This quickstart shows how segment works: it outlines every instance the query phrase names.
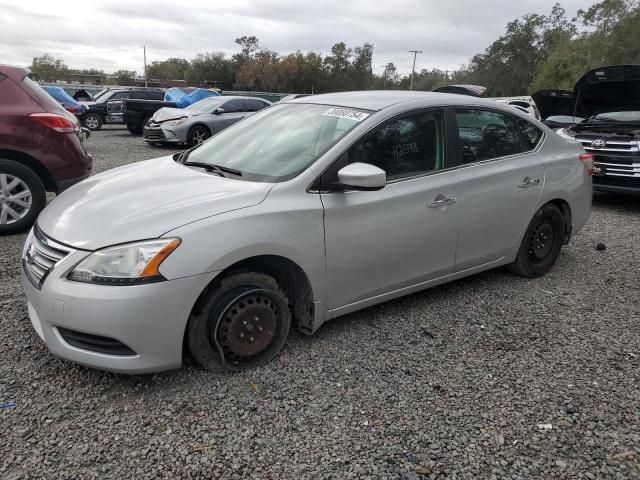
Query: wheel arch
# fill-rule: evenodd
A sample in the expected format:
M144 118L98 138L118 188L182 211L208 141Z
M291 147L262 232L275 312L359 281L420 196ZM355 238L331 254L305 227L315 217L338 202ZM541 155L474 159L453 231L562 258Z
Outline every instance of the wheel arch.
M9 149L0 149L0 158L14 161L23 165L30 169L39 177L43 184L46 191L57 193L58 189L57 185L50 173L37 159L23 152Z
M210 126L205 123L201 121L199 121L189 126L188 132L190 132L193 128L198 127L203 127L207 129L210 135L213 135L213 130Z
M544 207L544 205L551 204L557 207L561 212L563 216L565 225L565 230L563 238L563 244L567 244L571 238L572 228L572 213L570 205L567 201L561 198L556 198L547 202L542 206L540 208Z
M266 254L249 257L231 264L219 273L209 284L198 297L192 310L191 315L197 314L200 310L204 300L211 290L216 288L220 280L237 273L250 272L263 273L273 277L287 296L293 318L300 331L307 334L314 333L314 296L310 280L305 271L295 262L283 256Z

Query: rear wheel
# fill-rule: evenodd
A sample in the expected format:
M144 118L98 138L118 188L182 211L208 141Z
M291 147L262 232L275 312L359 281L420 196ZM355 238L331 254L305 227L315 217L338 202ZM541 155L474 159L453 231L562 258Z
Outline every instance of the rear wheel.
M510 270L519 275L530 278L542 276L555 264L560 252L566 228L563 214L554 204L546 204L534 216L529 225L522 242L515 261L509 266Z
M190 147L196 146L203 142L211 136L211 133L207 127L200 125L196 125L189 130L187 136L187 142Z
M199 314L190 319L187 332L189 351L198 363L210 370L221 371L225 369L236 370L245 370L254 368L267 362L277 354L284 344L290 327L291 317L286 296L272 277L261 273L248 272L236 274L220 280L205 296Z
M27 229L32 226L40 212L44 208L46 201L46 192L43 184L39 177L30 169L21 164L11 160L0 159L0 235L16 233Z
M99 115L94 113L90 113L84 116L84 123L85 127L92 131L98 130L102 127L103 121L102 117Z
M134 135L140 135L142 132L142 126L137 125L130 123L128 125L127 123L127 128L130 133Z

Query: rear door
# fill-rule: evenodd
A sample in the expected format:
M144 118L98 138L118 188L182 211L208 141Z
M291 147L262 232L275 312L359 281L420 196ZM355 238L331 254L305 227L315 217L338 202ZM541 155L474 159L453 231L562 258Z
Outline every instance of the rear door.
M447 164L449 140L446 133L444 112L438 109L410 113L387 121L357 142L322 175L321 197L325 211L326 270L327 302L329 309L336 309L445 275L453 271L459 218L459 207L456 201L459 191L458 172ZM356 161L380 167L387 173L387 184L383 189L376 191L332 191L331 186L337 182L337 170Z
M475 108L455 109L455 116L459 137L458 146L459 152L461 189L460 196L461 221L456 258L456 272L501 259L517 247L540 196L544 181L544 168L535 151L541 140L543 133L534 125L519 117L495 110Z

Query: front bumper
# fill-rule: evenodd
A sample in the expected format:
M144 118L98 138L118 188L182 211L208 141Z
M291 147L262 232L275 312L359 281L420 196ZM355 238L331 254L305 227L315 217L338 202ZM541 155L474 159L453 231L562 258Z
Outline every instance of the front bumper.
M215 276L215 272L146 285L117 287L79 283L66 280L66 275L88 252L75 251L54 266L39 290L28 279L23 269L21 273L21 280L28 302L29 317L36 331L53 354L67 360L98 369L133 374L160 371L181 367L183 340L188 317L199 295ZM134 355L113 355L74 346L65 340L58 327L76 332L117 340L131 349Z

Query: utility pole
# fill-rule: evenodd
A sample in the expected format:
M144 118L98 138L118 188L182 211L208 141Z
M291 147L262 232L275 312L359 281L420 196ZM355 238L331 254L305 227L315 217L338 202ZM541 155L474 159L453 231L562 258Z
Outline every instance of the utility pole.
M147 70L146 51L146 46L143 46L144 64L144 75L145 87L147 87Z
M410 90L413 90L413 85L415 73L415 69L416 57L418 53L423 53L422 51L418 50L410 50L409 53L414 53L414 55L412 71L410 86Z

